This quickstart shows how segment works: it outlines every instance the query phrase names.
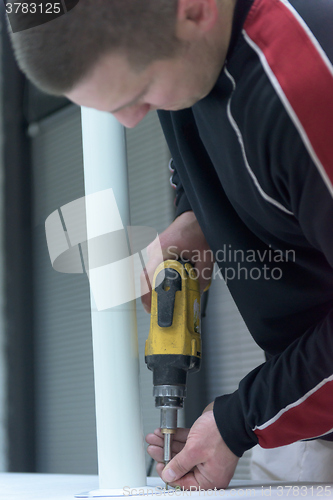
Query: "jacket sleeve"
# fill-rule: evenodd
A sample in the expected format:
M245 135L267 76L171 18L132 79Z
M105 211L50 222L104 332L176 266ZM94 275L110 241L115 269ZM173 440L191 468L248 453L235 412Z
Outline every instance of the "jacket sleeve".
M231 450L238 456L257 443L264 448L274 448L302 440L317 438L332 440L333 422L333 282L330 286L333 263L333 146L327 133L322 147L332 150L326 162L318 162L318 156L313 155L302 141L294 126L290 122L281 126L280 137L275 127L274 147L271 143L271 154L274 159L272 170L276 172L275 185L279 186L281 195L293 214L300 234L308 244L307 256L315 271L321 273L320 277L326 299L320 321L313 318L301 334L280 353L270 357L266 362L249 373L240 383L238 388L234 393L219 397L215 400L214 411L215 419L222 436ZM307 298L315 297L309 279L303 293ZM305 287L302 283L302 253L299 249L299 286ZM271 333L267 327L267 337Z
M299 339L292 344L281 354L273 357L247 375L240 383L238 390L232 394L219 397L215 400L214 413L217 425L225 442L238 457L257 443L264 448L273 448L289 444L301 440L324 436L332 431L333 397L333 370L332 366L333 346L333 311L321 323L310 329Z
M171 186L175 189L176 193L175 201L176 211L176 217L187 211L192 210L191 206L188 200L186 195L178 173L173 159L171 159L169 163L169 169L172 174L170 180Z
M159 110L158 115L165 138L168 144L169 148L173 155L176 154L177 157L173 156L169 164L169 169L171 173L170 183L176 192L175 202L176 210L176 217L187 211L191 211L192 209L191 205L185 192L183 184L181 180L180 171L181 167L184 167L182 157L179 153L175 131L171 112ZM186 109L185 114L188 112Z

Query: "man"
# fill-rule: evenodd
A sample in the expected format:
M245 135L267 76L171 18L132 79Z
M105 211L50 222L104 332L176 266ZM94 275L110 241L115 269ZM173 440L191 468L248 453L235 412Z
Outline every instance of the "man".
M245 377L235 393L217 398L189 430L179 430L173 443L174 458L163 471L161 434L157 431L147 437L149 453L159 462L158 469L164 480L185 487L220 488L227 487L241 454L259 443L256 464L258 478L333 481L333 232L333 149L331 136L333 116L333 0L141 0L112 1L82 0L68 15L12 37L20 66L32 80L48 92L67 95L73 102L110 112L127 127L133 127L152 109L158 109L161 123L173 157L173 181L177 190L177 219L159 238L166 259L170 254L170 247L188 257L199 252L202 258L195 266L206 273L201 278L202 290L208 283L212 265L205 262L206 249L211 248L219 265L234 269L236 279L228 280L228 286L253 337L265 351L267 361ZM232 251L227 265L218 261L219 252L226 246L247 256L240 269ZM147 271L151 277L158 263L152 243ZM265 271L259 276L252 272L256 262L250 256L259 256ZM150 309L149 296L143 298L146 310Z

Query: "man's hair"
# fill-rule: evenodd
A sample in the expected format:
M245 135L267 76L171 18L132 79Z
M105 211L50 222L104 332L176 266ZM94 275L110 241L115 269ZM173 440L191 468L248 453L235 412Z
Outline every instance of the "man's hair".
M30 80L47 93L60 95L68 92L90 73L98 62L109 53L117 52L126 56L132 68L136 70L142 69L155 60L171 57L175 52L179 44L175 32L178 0L80 0L77 6L68 13L45 24L15 34L10 33L16 57L20 67Z

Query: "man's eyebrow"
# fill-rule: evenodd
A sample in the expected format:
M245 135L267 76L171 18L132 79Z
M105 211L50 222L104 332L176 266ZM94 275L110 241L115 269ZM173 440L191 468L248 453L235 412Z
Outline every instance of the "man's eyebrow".
M124 109L125 108L135 104L147 91L147 86L140 94L136 95L132 100L125 104L113 110L109 111L112 114L116 113Z

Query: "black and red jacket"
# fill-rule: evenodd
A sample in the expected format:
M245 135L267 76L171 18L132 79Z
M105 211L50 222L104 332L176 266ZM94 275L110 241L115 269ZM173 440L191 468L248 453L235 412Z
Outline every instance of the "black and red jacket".
M328 440L333 429L333 65L333 1L327 0L238 0L234 16L232 37L226 61L211 93L191 108L175 112L159 111L159 117L172 154L174 167L173 182L177 187L177 214L193 209L210 246L216 255L224 248L241 251L236 255L245 255L239 272L239 261L232 252L230 261L218 261L222 273L233 267L236 278L228 280L227 284L252 336L267 355L267 361L246 376L235 393L218 397L215 402L214 411L216 422L226 443L235 454L240 456L257 443L266 448L279 447L299 440L323 437ZM245 257L250 255L258 256L256 262ZM267 269L259 275L253 268Z

